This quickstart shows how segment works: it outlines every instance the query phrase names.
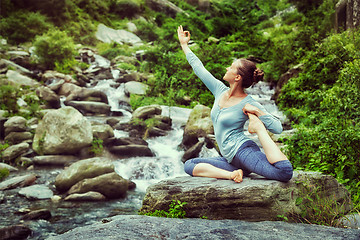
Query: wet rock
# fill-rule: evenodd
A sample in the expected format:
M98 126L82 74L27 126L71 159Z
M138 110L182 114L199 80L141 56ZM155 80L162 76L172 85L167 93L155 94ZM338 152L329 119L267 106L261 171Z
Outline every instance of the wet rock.
M96 138L103 140L105 140L114 137L114 133L113 129L110 125L106 124L94 124L96 125L92 125L92 127L93 137Z
M205 136L210 134L214 134L214 131L212 121L210 115L211 109L208 107L202 105L198 105L194 107L194 108L191 112L185 127L183 137L182 143L185 148L187 149L197 143L199 137L205 137Z
M11 132L5 137L5 141L6 141L11 144L17 144L26 141L30 140L30 143L33 138L33 134L29 132Z
M90 191L89 192L83 193L77 193L71 194L64 199L66 201L101 201L106 200L106 197L102 194L98 192Z
M125 30L116 30L108 27L103 24L99 24L98 27L96 34L96 38L101 41L107 43L116 42L120 44L127 43L127 44L136 45L142 44L142 41L139 37L132 33Z
M143 83L134 81L130 81L125 83L125 87L126 91L127 91L132 94L143 95L145 95L147 91L149 88L149 86Z
M60 108L60 98L54 91L49 88L44 86L41 86L36 89L36 93L38 97L46 102L49 108L56 108L54 109Z
M112 127L113 127L118 123L121 121L117 118L108 118L107 120L106 118L106 123L110 125Z
M23 67L11 61L5 59L1 59L0 62L0 66L2 66L2 69L5 64L6 68L6 72L8 67L13 67L11 68L16 69L16 71L21 73L25 75L31 75L31 71L26 68Z
M23 196L30 200L50 199L53 195L53 193L51 189L48 186L44 185L36 184L38 185L34 185L26 187L25 187L19 190L19 195Z
M114 167L112 163L109 159L96 157L96 158L85 159L72 164L68 168L64 170L56 177L55 182L56 189L62 192L66 191L72 186L78 182L84 179L89 178L93 178L103 174L114 172Z
M72 155L45 155L43 156L35 156L32 161L33 163L34 164L40 166L64 166L74 162L78 160L78 158Z
M84 101L101 102L107 104L108 104L108 100L107 95L103 92L99 90L93 89L81 88L77 88L70 92L70 94L66 96L66 101Z
M37 87L41 85L35 80L16 71L10 70L8 70L6 74L7 80L11 85L18 86L22 86Z
M106 198L111 199L117 198L125 196L128 189L128 181L117 174L118 173L112 172L114 173L109 173L105 174L92 178L85 179L79 182L72 186L68 192L69 194L80 193L85 193L91 191L98 192L104 195Z
M5 168L9 170L10 172L14 172L18 171L18 169L9 165L5 163L1 163L0 161L0 169Z
M306 198L311 190L306 187L315 186L318 188L316 194L325 201L342 204L343 208L338 208L338 214L345 214L353 208L349 192L331 176L313 172L296 172L292 180L286 183L266 179L255 174L245 177L242 183L238 184L230 180L220 180L211 178L193 177L180 177L162 181L149 187L143 201L141 211L148 212L158 210L167 210L171 202L171 199L176 199L187 203L184 208L186 212L186 217L200 217L205 216L209 219L233 219L249 221L273 221L278 219L277 215L283 215L289 217L293 214L301 212L300 205L295 204L298 197Z
M28 151L30 147L28 143L18 143L20 144L13 145L5 149L2 153L2 157L4 161L9 162L10 162Z
M51 218L51 212L47 209L38 209L40 210L35 210L28 213L21 217L21 220L35 220L42 219L47 220Z
M10 118L4 123L5 133L5 135L9 134L11 132L22 132L26 131L27 127L26 125L27 121L24 117L19 116L15 116Z
M203 145L204 147L205 141L200 141L186 151L183 156L181 161L185 163L187 160L198 157L200 152L201 152Z
M28 237L32 232L30 228L26 226L22 225L14 225L8 227L0 228L0 239L3 240L23 240L28 238Z
M150 129L149 127L147 134L148 132L148 137L152 137L165 136L167 135L167 132L159 128L155 127L151 127Z
M13 189L19 187L23 187L28 186L34 183L37 178L37 176L33 174L29 174L27 175L19 176L0 182L0 190L4 190Z
M137 145L131 144L132 145L117 146L109 147L109 151L114 154L115 154L119 157L128 157L147 156L151 156L149 157L155 156L148 146L141 145Z
M65 82L67 83L62 84L58 91L59 96L60 95L63 95L67 97L68 96L72 93L75 92L81 92L83 88L79 86L72 83Z
M6 195L2 192L0 192L0 204L5 202L6 201L5 196Z
M46 113L41 122L38 124L33 141L33 148L39 155L46 154L52 155L61 154L71 154L76 153L86 146L90 146L93 139L92 132L92 128L90 123L82 114L72 107L65 107Z
M104 141L105 145L110 147L111 146L128 145L141 145L148 146L148 143L144 140L141 138L128 137L124 137L122 138L111 138Z
M150 106L145 106L137 108L133 113L132 116L133 120L135 118L137 118L145 120L152 117L156 115L160 115L162 111L161 107L158 105L148 105Z
M84 114L102 114L109 115L110 113L111 108L108 104L100 102L82 101L67 101L66 100L65 105L74 107L75 108Z
M351 213L353 214L349 214L343 217L338 220L338 224L347 228L358 229L360 229L360 214L358 213Z
M360 236L360 230L336 228L324 226L305 224L298 224L283 222L272 222L268 221L264 222L250 222L235 220L215 220L211 221L204 219L193 219L163 218L135 215L119 215L109 219L108 223L102 224L98 223L74 229L58 236L52 236L46 240L61 240L65 239L78 240L102 240L106 236L116 236L116 239L130 239L134 240L153 239L204 239L208 240L231 239L246 239L267 240L271 239L282 240L305 239L318 240L338 240L342 239L353 240L358 240Z
M58 71L47 70L41 75L41 79L48 87L52 88L53 87L49 87L59 82L64 82L76 84L77 83L76 80L73 79L71 75L67 75L62 73L56 72Z

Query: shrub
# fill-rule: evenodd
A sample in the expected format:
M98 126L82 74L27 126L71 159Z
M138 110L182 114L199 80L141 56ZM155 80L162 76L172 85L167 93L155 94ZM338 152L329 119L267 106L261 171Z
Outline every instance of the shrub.
M16 113L18 110L17 100L20 96L19 90L15 87L11 85L1 85L0 88L0 107L2 110L6 110L10 112L10 114Z
M9 175L9 170L5 168L0 168L0 181L1 181Z
M50 68L54 68L55 66L59 67L61 65L68 64L67 68L75 64L74 59L76 53L74 44L73 39L66 34L66 32L58 30L51 30L41 36L36 37L34 44L35 48L35 52L38 58L39 62L45 65Z
M37 12L30 12L23 10L18 11L14 12L6 18L1 18L0 23L0 27L2 36L4 37L12 44L27 42L32 41L36 35L41 34L45 32L53 26L46 21L48 21L47 17Z
M169 209L168 211L162 210L156 210L153 212L144 213L140 212L139 214L149 216L161 217L174 218L185 218L186 213L184 209L184 207L187 203L186 202L182 202L178 200L172 200L171 204L169 205Z

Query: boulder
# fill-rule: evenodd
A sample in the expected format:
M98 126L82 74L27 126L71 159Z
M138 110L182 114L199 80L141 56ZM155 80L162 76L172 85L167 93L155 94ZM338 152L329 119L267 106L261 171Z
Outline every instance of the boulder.
M13 145L5 149L2 153L2 158L5 162L9 162L15 159L25 153L30 149L30 147L28 143L23 142L15 145Z
M70 155L45 155L43 156L35 156L32 161L34 165L43 166L64 166L74 162L78 160L78 158L74 156Z
M119 157L123 157L122 158L126 157L130 157L147 156L151 157L155 156L154 154L148 146L142 145L138 145L133 144L129 145L126 145L109 147L109 151L114 154L115 154Z
M127 137L123 137L121 138L111 138L104 141L105 145L109 147L113 146L126 145L141 145L148 146L148 143L144 140L141 138Z
M143 83L134 81L130 81L125 83L125 90L132 94L143 95L145 95L147 91L149 88L149 86Z
M5 135L9 134L11 132L21 132L26 131L27 127L26 125L27 121L24 117L19 116L16 116L9 118L4 124L5 131Z
M18 169L9 165L5 163L1 163L0 161L0 169L5 168L9 170L10 172L14 172L18 171Z
M187 150L184 154L182 158L182 162L184 162L184 164L187 160L198 157L205 143L205 141L200 141L194 145Z
M113 129L110 125L106 124L94 124L96 125L92 125L92 127L93 137L96 138L103 140L105 140L114 137L114 133Z
M278 222L250 222L235 220L215 220L211 221L204 219L193 219L163 218L135 215L119 215L108 219L107 223L99 223L77 228L56 236L51 236L46 240L61 240L65 239L78 240L103 240L105 236L114 236L114 239L122 240L129 239L135 240L154 239L200 239L213 240L226 239L230 240L243 239L268 240L284 240L303 239L310 240L338 240L342 239L351 240L358 240L360 236L360 230L350 229L336 228L325 226L305 224L298 224L276 221Z
M101 102L83 101L67 101L66 100L65 105L74 107L76 109L82 113L85 114L102 114L109 115L111 111L111 109L110 105Z
M105 174L92 178L85 179L79 182L72 186L68 192L70 194L80 193L84 193L92 191L94 192L98 192L102 194L109 199L113 199L125 196L128 189L128 181L117 174L118 173L112 172L114 173L109 173Z
M101 201L106 200L106 197L102 194L98 192L88 191L90 192L82 193L76 193L68 195L64 200L67 201Z
M72 107L65 107L46 113L41 122L38 124L33 141L33 148L39 155L46 154L52 155L55 154L71 154L76 153L83 148L91 145L93 140L91 123L78 111Z
M8 70L6 74L7 79L10 84L16 86L20 86L37 87L41 85L35 80L16 71L10 70Z
M124 43L132 45L140 45L142 44L142 40L137 36L133 33L129 32L125 30L116 30L108 27L103 24L99 24L97 30L96 34L96 38L101 41L107 43L115 42L120 44L124 44Z
M12 144L16 144L21 143L21 142L30 140L30 143L33 138L33 134L29 132L9 132L11 133L7 134L4 140L9 143Z
M6 67L6 68L10 67L14 69L16 69L16 71L21 73L25 75L31 75L31 71L26 68L23 67L11 61L5 59L1 59L0 62L0 64L1 68L4 64Z
M85 159L72 164L68 168L64 170L56 177L55 182L56 189L62 192L66 191L72 186L78 182L87 178L93 178L103 174L114 172L114 167L112 162L108 159L95 157L96 158Z
M18 240L24 239L28 239L28 237L32 232L32 231L28 226L20 225L15 225L6 227L0 229L0 233L1 239L5 240L16 239L20 239Z
M71 75L68 75L51 70L48 70L41 74L41 79L49 88L51 85L51 88L59 82L76 83L76 80L73 79Z
M73 101L71 100L80 101L85 101L102 102L108 104L108 99L106 93L105 93L100 90L83 88L77 88L70 92L70 94L66 96L66 101Z
M138 118L140 119L145 120L152 117L156 115L160 115L162 111L161 107L158 105L148 105L150 106L145 106L137 108L133 113L132 116L133 120L134 118Z
M67 83L62 84L58 91L59 96L60 95L62 95L66 96L66 97L75 92L81 92L83 88L72 83L65 82Z
M58 109L56 108L60 108L60 98L54 91L49 88L44 86L41 86L36 89L36 93L39 98L47 102L48 107Z
M338 215L345 214L352 209L352 205L350 195L346 188L337 182L332 176L314 172L295 172L293 179L286 183L279 182L274 180L268 180L255 174L245 177L242 183L236 183L230 180L220 180L211 178L191 177L179 177L174 179L164 180L149 187L144 198L141 212L152 212L156 210L168 210L170 204L173 199L188 203L183 207L186 212L186 217L195 217L197 218L205 216L209 219L233 219L249 221L270 221L279 220L278 216L282 215L289 218L295 214L302 212L301 205L298 204L300 199L305 199L312 193L316 194L330 203L337 203L343 206L337 209Z
M19 195L23 196L30 200L36 200L47 199L51 199L52 196L53 198L53 193L51 189L50 190L48 186L41 184L36 184L38 185L34 185L22 188L19 191Z
M37 176L33 174L28 174L26 175L14 177L10 179L0 182L0 190L4 190L13 189L19 187L23 187L28 186L34 183L37 178Z
M194 108L191 112L185 127L183 137L182 143L185 147L186 149L192 146L198 142L198 138L200 137L204 137L209 134L214 134L214 131L212 121L210 115L211 110L210 108L203 105L198 105L194 107Z
M47 209L38 209L40 210L35 210L28 213L21 217L21 220L35 220L42 219L47 220L51 218L51 212Z

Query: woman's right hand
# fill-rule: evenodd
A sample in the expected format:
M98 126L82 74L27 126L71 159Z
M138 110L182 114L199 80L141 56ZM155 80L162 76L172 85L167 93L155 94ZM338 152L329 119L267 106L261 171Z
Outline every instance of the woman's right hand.
M188 31L184 31L182 26L180 25L177 30L178 34L179 41L181 45L187 45L190 40L190 32Z

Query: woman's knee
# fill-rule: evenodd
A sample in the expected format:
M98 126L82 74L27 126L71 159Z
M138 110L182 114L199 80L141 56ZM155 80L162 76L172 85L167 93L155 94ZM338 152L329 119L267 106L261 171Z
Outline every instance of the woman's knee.
M293 168L289 160L284 160L282 161L277 162L273 165L275 165L275 167L279 169L279 181L286 182L287 182L292 179L293 173Z
M192 161L192 159L188 160L184 163L184 171L191 176L193 176L193 170L196 164Z

